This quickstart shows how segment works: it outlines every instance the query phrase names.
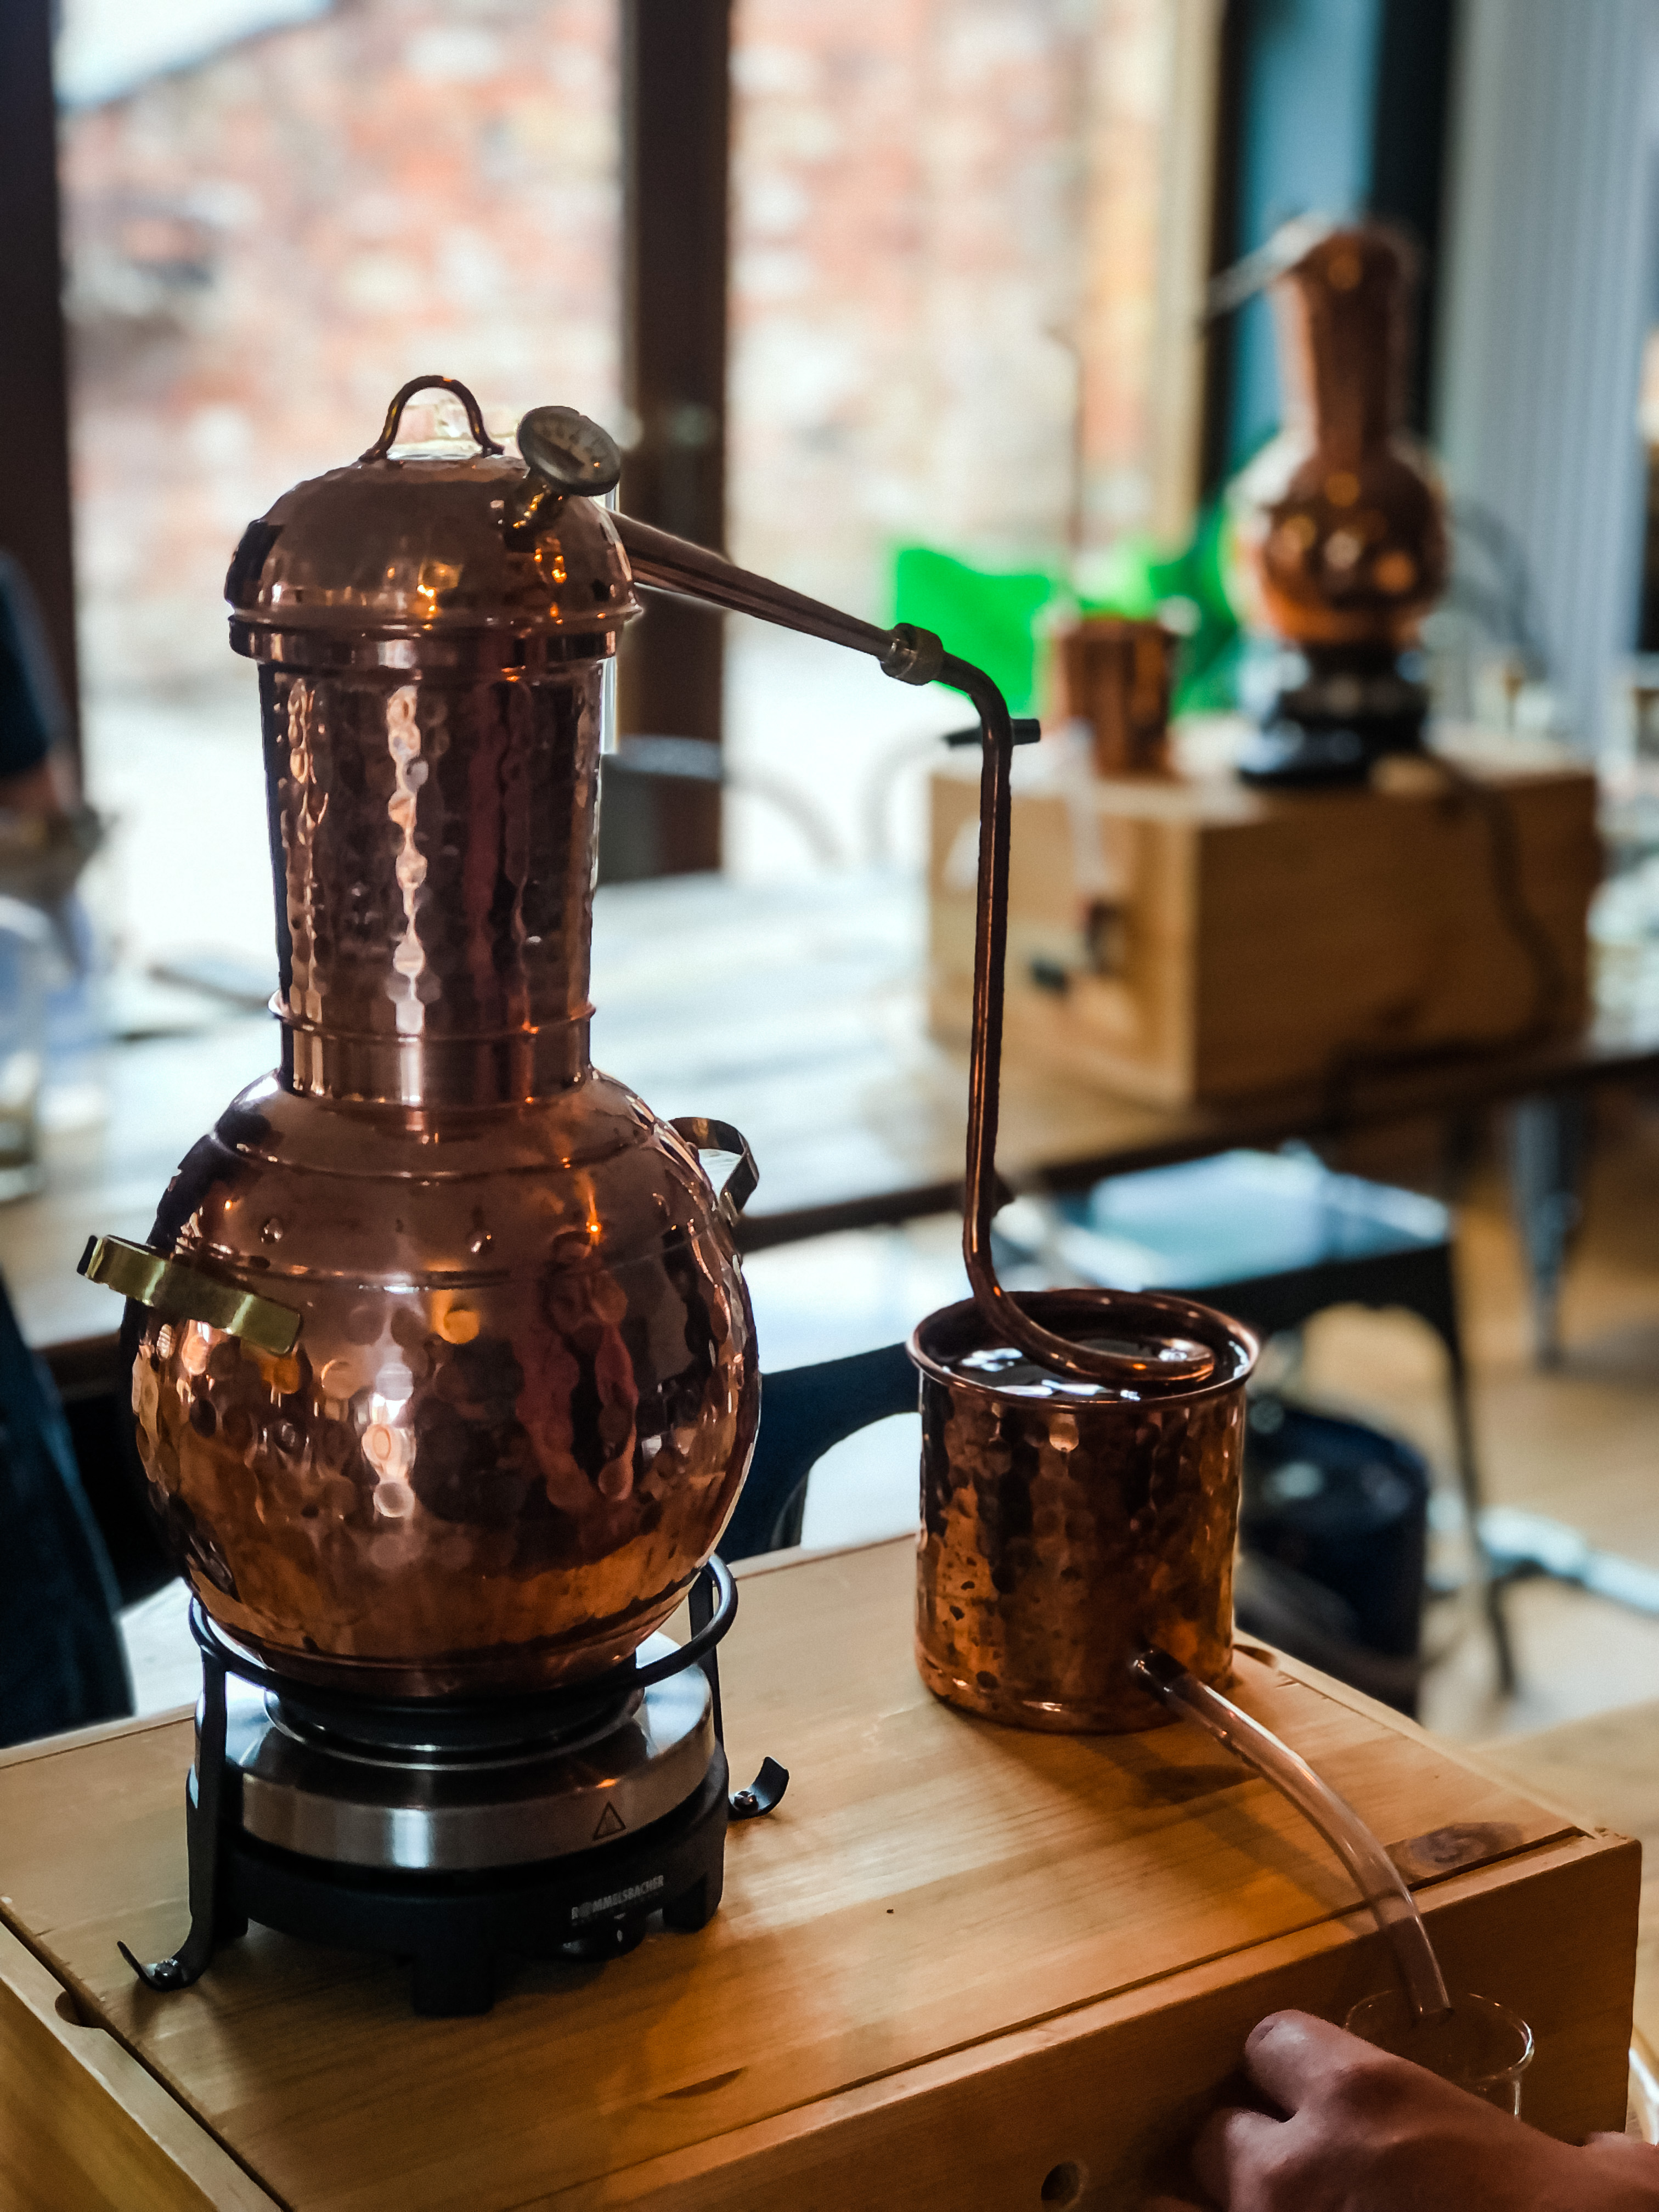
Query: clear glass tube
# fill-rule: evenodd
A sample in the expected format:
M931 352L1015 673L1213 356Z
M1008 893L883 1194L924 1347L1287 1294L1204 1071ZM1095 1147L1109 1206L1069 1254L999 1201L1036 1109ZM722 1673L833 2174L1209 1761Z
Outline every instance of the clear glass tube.
M1148 1650L1135 1661L1132 1673L1167 1706L1194 1720L1240 1760L1282 1793L1329 1843L1352 1876L1392 1952L1413 2014L1419 2023L1443 2020L1452 2011L1446 1985L1424 1923L1408 1887L1382 1844L1350 1804L1324 1782L1300 1755L1218 1692L1205 1686L1165 1652Z

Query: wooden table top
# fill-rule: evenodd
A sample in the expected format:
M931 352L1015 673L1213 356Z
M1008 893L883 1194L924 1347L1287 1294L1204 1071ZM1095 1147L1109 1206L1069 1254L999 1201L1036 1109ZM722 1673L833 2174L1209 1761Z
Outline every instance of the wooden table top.
M966 1058L929 1040L924 1017L924 913L920 884L900 876L840 876L758 888L697 877L602 890L595 904L593 1056L665 1115L700 1113L730 1120L747 1133L762 1170L744 1237L752 1250L817 1233L951 1210L960 1203L967 1094ZM1133 1103L1012 1060L1005 1068L1000 1166L1011 1184L1071 1184L1243 1145L1258 1145L1659 1069L1659 1005L1629 993L1585 1035L1517 1054L1480 1055L1347 1086L1340 1098L1303 1091L1175 1110ZM0 1209L0 1262L27 1338L43 1350L110 1336L112 1300L73 1273L88 1233L144 1237L174 1165L236 1092L276 1060L275 1024L245 1016L196 1034L122 1044L107 1055L111 1113L100 1129L50 1143L46 1193Z
M969 1720L923 1690L909 1650L915 1548L910 1539L844 1553L753 1563L722 1661L734 1775L775 1753L793 1773L778 1812L732 1831L724 1906L700 1936L655 1932L623 1960L520 1966L485 2020L412 2018L405 1971L256 1929L223 1951L196 1988L161 1998L143 1990L116 1953L118 1936L152 1958L179 1941L187 1921L181 1796L191 1731L183 1715L21 1749L0 1759L0 1919L69 1987L85 2021L107 2029L281 2202L294 2208L436 2209L736 2201L691 2184L722 2145L878 2100L899 2074L979 2068L1011 2036L1054 2043L1103 2001L1146 2007L1148 1987L1230 1988L1284 1958L1328 1958L1339 2007L1370 1987L1378 1966L1341 1867L1290 1808L1190 1727L1099 1738L1029 1735ZM1308 1756L1391 1845L1455 1944L1459 1884L1524 1884L1525 1869L1573 1851L1627 1865L1627 1856L1334 1684L1245 1651L1236 1696ZM1548 1971L1548 1944L1510 1943L1528 1972Z

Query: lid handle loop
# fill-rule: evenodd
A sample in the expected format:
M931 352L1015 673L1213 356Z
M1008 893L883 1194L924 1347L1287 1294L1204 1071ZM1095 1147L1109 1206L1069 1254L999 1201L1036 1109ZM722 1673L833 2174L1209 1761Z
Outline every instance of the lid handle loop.
M440 388L451 392L459 398L465 409L468 428L483 453L500 455L504 448L488 434L479 403L471 390L457 380L440 374L416 376L402 386L392 399L380 437L359 457L360 465L385 459L394 443L404 409L411 398L421 391Z

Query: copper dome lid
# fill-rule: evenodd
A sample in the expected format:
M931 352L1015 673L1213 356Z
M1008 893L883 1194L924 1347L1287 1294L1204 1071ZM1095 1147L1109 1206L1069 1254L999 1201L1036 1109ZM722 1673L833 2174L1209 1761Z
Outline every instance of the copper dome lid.
M619 462L605 432L569 409L537 409L519 426L527 458L513 456L489 434L472 392L449 378L419 377L404 386L392 403L380 437L356 462L294 486L244 532L226 579L233 647L242 654L293 665L452 664L472 652L511 664L608 652L623 622L639 611L628 559L599 495L613 488ZM465 406L474 450L454 440L435 440L398 453L392 449L404 405L416 392L436 386L455 392Z

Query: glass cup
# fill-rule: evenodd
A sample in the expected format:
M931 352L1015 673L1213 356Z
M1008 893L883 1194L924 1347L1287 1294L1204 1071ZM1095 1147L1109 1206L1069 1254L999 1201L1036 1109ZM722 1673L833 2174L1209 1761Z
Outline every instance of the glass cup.
M1344 2024L1348 2032L1376 2047L1404 2057L1517 2118L1521 2110L1522 2079L1534 2054L1531 2027L1512 2010L1488 1998L1468 1993L1455 1996L1451 2014L1438 2022L1417 2020L1402 1990L1395 1988L1362 1999L1351 2008Z
M44 1176L40 1158L40 1099L45 1058L46 975L51 953L51 932L45 917L35 908L9 896L0 896L0 1202L33 1194L42 1188Z

